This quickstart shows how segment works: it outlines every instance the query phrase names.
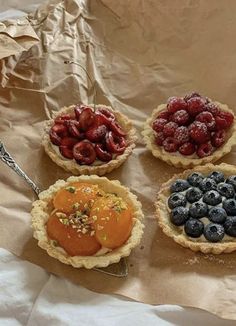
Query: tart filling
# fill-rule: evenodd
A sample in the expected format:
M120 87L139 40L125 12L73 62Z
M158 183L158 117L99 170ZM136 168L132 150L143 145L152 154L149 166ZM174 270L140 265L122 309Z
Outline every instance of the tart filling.
M227 106L220 103L210 101L208 98L203 97L197 93L193 93L182 98L178 97L173 97L168 100L167 104L163 104L153 111L152 117L147 119L143 133L145 142L148 148L152 151L153 155L169 163L178 167L189 167L217 160L222 156L230 151L232 146L235 142L236 126L234 114Z
M120 113L111 109L112 108L102 105L91 106L79 105L74 105L60 110L54 117L54 119L50 120L46 123L45 132L43 139L43 145L47 153L53 161L66 170L76 174L95 174L102 175L111 171L122 164L131 153L136 141L135 131L131 123L127 117Z
M126 188L120 185L119 181L109 181L108 179L95 176L82 176L80 177L70 177L66 182L62 180L58 181L46 191L43 191L39 196L40 199L33 203L32 216L32 224L34 231L34 237L39 240L38 245L47 251L49 255L58 259L64 263L73 265L75 267L84 267L88 268L99 267L105 267L112 263L119 261L121 257L128 256L132 248L136 246L140 241L143 231L143 227L141 220L143 217L141 205L133 194Z
M210 164L204 167L199 167L191 171L186 171L182 174L174 177L164 185L160 191L156 205L158 220L160 226L164 232L178 243L195 251L201 251L207 253L211 252L216 254L224 252L230 252L236 250L236 167L227 164L223 164L216 166Z

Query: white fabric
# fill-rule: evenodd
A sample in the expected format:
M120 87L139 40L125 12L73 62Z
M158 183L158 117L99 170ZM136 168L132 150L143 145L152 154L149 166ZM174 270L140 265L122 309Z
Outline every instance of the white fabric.
M64 279L48 274L41 268L28 262L22 261L4 249L0 249L0 325L17 325L38 326L71 325L82 326L86 325L101 326L113 326L117 325L128 326L141 326L145 325L152 326L188 325L195 326L204 325L213 326L232 326L236 324L236 321L225 321L215 316L203 311L197 309L183 308L176 306L153 306L130 301L125 298L114 296L97 294L74 284Z
M197 326L201 325L216 326L236 326L236 321L226 321L208 313L197 309L184 308L176 306L153 306L130 301L124 298L116 296L98 294L87 290L79 286L74 285L68 281L48 274L42 269L30 263L20 260L4 249L0 249L0 326L11 326L16 325L39 326L69 325L84 326L113 326L117 325L128 326L141 326L145 325L150 326L154 325L163 326L177 325L180 326ZM31 10L37 8L32 4L43 2L43 0L0 0L0 21L10 18L18 18ZM19 10L24 8L24 12Z

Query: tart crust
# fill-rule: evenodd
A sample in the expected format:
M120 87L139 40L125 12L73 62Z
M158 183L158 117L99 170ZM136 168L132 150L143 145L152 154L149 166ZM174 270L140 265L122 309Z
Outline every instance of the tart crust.
M232 175L236 174L236 167L228 164L223 163L219 165L208 164L204 166L199 166L191 170L187 170L180 174L174 175L170 180L163 184L159 191L157 200L155 204L158 223L162 230L166 235L170 237L176 242L182 246L190 249L194 251L200 251L204 253L210 253L215 254L228 253L232 252L236 250L236 238L232 238L232 241L224 241L224 238L221 242L215 243L200 241L192 241L179 227L175 226L170 222L169 215L169 211L167 205L167 201L170 194L170 185L177 179L186 179L188 175L195 171L199 172L203 174L208 174L213 171L218 171L223 172L226 177Z
M76 105L72 105L68 107L64 107L58 111L53 113L53 119L48 120L45 125L44 132L42 140L42 144L46 152L49 156L58 166L62 167L65 171L71 172L75 175L91 175L95 174L100 176L110 172L115 169L119 167L128 157L132 152L133 148L135 147L135 143L137 139L136 132L132 125L131 121L127 117L121 113L112 109L110 106L100 105L95 106L97 108L106 108L114 114L116 118L119 123L127 133L127 142L128 144L123 154L119 155L114 159L108 162L105 162L100 165L79 165L74 159L70 160L64 159L60 156L57 153L54 149L49 136L49 131L53 124L56 117L62 114L72 113ZM94 104L88 105L94 108Z
M116 180L110 180L104 177L99 177L95 175L90 176L70 177L65 181L63 180L58 180L55 184L39 194L39 200L34 201L32 212L31 210L33 233L34 238L38 240L38 244L42 249L46 250L49 255L57 259L61 262L77 268L84 267L88 269L96 267L105 267L111 264L119 262L122 257L128 256L133 248L138 245L142 237L144 225L142 223L143 216L141 204L135 195L130 192L128 188L120 184L120 182ZM133 227L130 236L126 242L120 247L100 256L69 256L61 247L53 245L53 241L49 239L46 229L46 224L51 212L50 204L57 191L66 186L72 182L84 182L98 185L102 189L106 192L110 192L115 193L121 197L133 207Z
M217 102L212 102L219 106L221 110L229 112L234 115L234 122L232 126L227 130L227 139L225 143L219 148L214 151L212 155L202 158L196 158L184 156L180 154L176 155L166 152L162 147L155 144L154 132L151 126L153 122L160 112L166 109L166 104L162 104L157 107L152 113L151 117L146 120L142 133L146 146L152 153L156 157L164 161L170 165L180 168L191 168L195 166L217 161L219 159L223 156L231 151L232 146L236 144L236 118L233 111L229 109L227 105Z

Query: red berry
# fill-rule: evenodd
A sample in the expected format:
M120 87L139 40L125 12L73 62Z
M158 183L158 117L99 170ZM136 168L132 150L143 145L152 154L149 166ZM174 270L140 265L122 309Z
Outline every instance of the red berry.
M210 139L210 135L207 129L207 127L204 123L197 121L196 121L190 125L189 128L189 133L192 140L199 144L205 143Z
M90 107L85 107L80 114L79 119L80 126L81 130L85 131L89 129L89 127L93 124L95 116L95 115L93 111Z
M226 132L224 130L220 130L216 132L215 132L213 136L212 135L212 139L211 141L213 146L217 148L221 146L225 141L226 137Z
M172 97L168 99L167 104L167 109L168 113L174 113L182 109L186 109L187 108L187 104L186 103L182 98L178 97Z
M67 147L63 146L59 146L59 149L62 156L68 159L72 159L74 158L73 155L73 151Z
M74 146L78 141L78 139L70 137L64 137L61 141L61 145L62 147L66 147L70 149L72 149Z
M61 143L61 137L57 135L54 131L50 130L49 135L51 142L55 145L59 146Z
M67 122L68 130L70 134L72 137L76 137L80 139L83 138L83 135L79 130L80 125L78 121L74 120L70 120L68 121Z
M218 115L215 118L216 122L216 126L217 130L225 129L229 128L232 124L234 119L234 115L232 113L224 111L220 111Z
M67 121L71 119L72 117L72 116L68 114L64 114L64 115L57 116L54 121L55 121L55 124L65 124L66 122Z
M87 139L93 142L98 142L104 139L107 132L107 127L104 125L99 125L101 126L90 128L92 129L87 130L87 132L85 134Z
M73 148L73 155L76 161L78 161L79 164L84 165L91 165L96 159L96 153L94 147L89 141L83 140L75 145Z
M157 145L162 146L163 142L165 138L164 134L162 133L164 132L159 132L155 133L155 141Z
M209 103L204 106L204 110L205 110L211 113L213 116L218 115L218 114L220 111L220 110L217 104L216 104L212 102Z
M167 110L163 110L165 111L160 112L157 117L159 119L160 118L168 120L169 114Z
M189 141L189 132L187 127L181 126L182 127L178 127L175 132L174 135L175 142L179 145L180 145Z
M179 147L178 151L179 149L179 152L183 155L192 155L195 151L195 145L190 142L187 142L185 143Z
M111 120L115 120L115 117L113 113L107 109L105 108L100 108L95 112L99 112L104 115L109 119Z
M165 123L166 125L168 121L165 119L159 118L161 119L158 119L154 120L154 121L152 125L153 130L157 132L158 132L162 131L165 125Z
M200 145L199 146L196 152L199 157L202 158L208 156L210 156L213 152L213 148L211 144L209 143L205 143Z
M163 129L163 133L165 137L173 136L175 132L175 131L178 127L178 124L174 122L170 121L172 122L168 122L167 125L166 123ZM179 110L178 112L180 112Z
M102 161L107 162L111 160L112 158L112 154L107 151L106 150L104 145L102 144L96 144L95 147L95 151L98 159Z
M200 94L196 92L191 92L193 93L187 94L184 98L184 99L186 102L190 99L194 97L201 97L201 95Z
M204 110L205 101L206 100L201 97L193 97L189 99L187 103L188 107L188 109L187 109L189 114L194 117L198 114Z
M207 126L208 130L211 130L209 131L215 130L216 123L214 118L212 114L209 112L205 111L203 112L202 112L197 115L195 120L198 121L202 122Z
M189 119L189 115L186 110L180 110L176 112L175 112L172 117L171 120L181 126L182 125L186 125L188 123Z
M178 148L178 146L173 137L167 137L163 142L163 149L164 147L165 151L170 152L176 152Z
M116 121L112 121L110 124L110 126L109 126L111 131L112 131L117 135L123 137L127 134L126 133L122 128Z
M101 125L104 125L108 127L110 126L112 120L100 112L96 110L94 118L93 126L97 126L97 127Z
M67 127L63 124L55 124L51 129L52 131L59 135L62 135L67 132Z
M126 142L124 137L122 137L118 136L111 131L106 134L106 146L108 150L112 153L122 154L125 150L126 146Z

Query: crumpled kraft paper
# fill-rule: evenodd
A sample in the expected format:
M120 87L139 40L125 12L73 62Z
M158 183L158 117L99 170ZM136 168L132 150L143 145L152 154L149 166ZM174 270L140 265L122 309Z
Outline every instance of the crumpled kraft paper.
M43 267L48 271L67 278L97 292L120 294L142 302L156 304L176 304L201 308L225 318L236 319L235 299L236 295L236 253L217 256L195 253L178 245L159 230L154 215L154 203L159 186L180 170L167 165L154 157L145 148L140 133L145 119L158 104L165 102L169 96L182 95L195 89L211 98L227 104L234 110L236 99L235 87L236 83L236 46L234 40L236 30L235 17L236 3L232 1L156 1L152 0L122 1L99 0L95 1L70 0L65 1L53 0L43 6L28 19L40 41L19 56L6 58L1 61L0 120L0 138L22 168L43 190L60 178L65 178L69 175L54 164L44 152L40 144L44 120L50 117L53 110L59 110L62 106L80 102L109 104L129 116L133 121L139 133L139 140L134 152L124 165L109 175L109 179L118 179L132 190L143 204L146 228L142 242L132 253L128 260L130 272L127 278L119 279L96 272L73 268L60 263L46 254L32 237L30 218L31 205L35 197L31 189L9 168L1 163L0 184L0 245L19 256ZM235 164L236 155L234 151L220 161ZM91 83L81 66L87 70L93 82ZM72 61L79 64L65 64L64 61Z

